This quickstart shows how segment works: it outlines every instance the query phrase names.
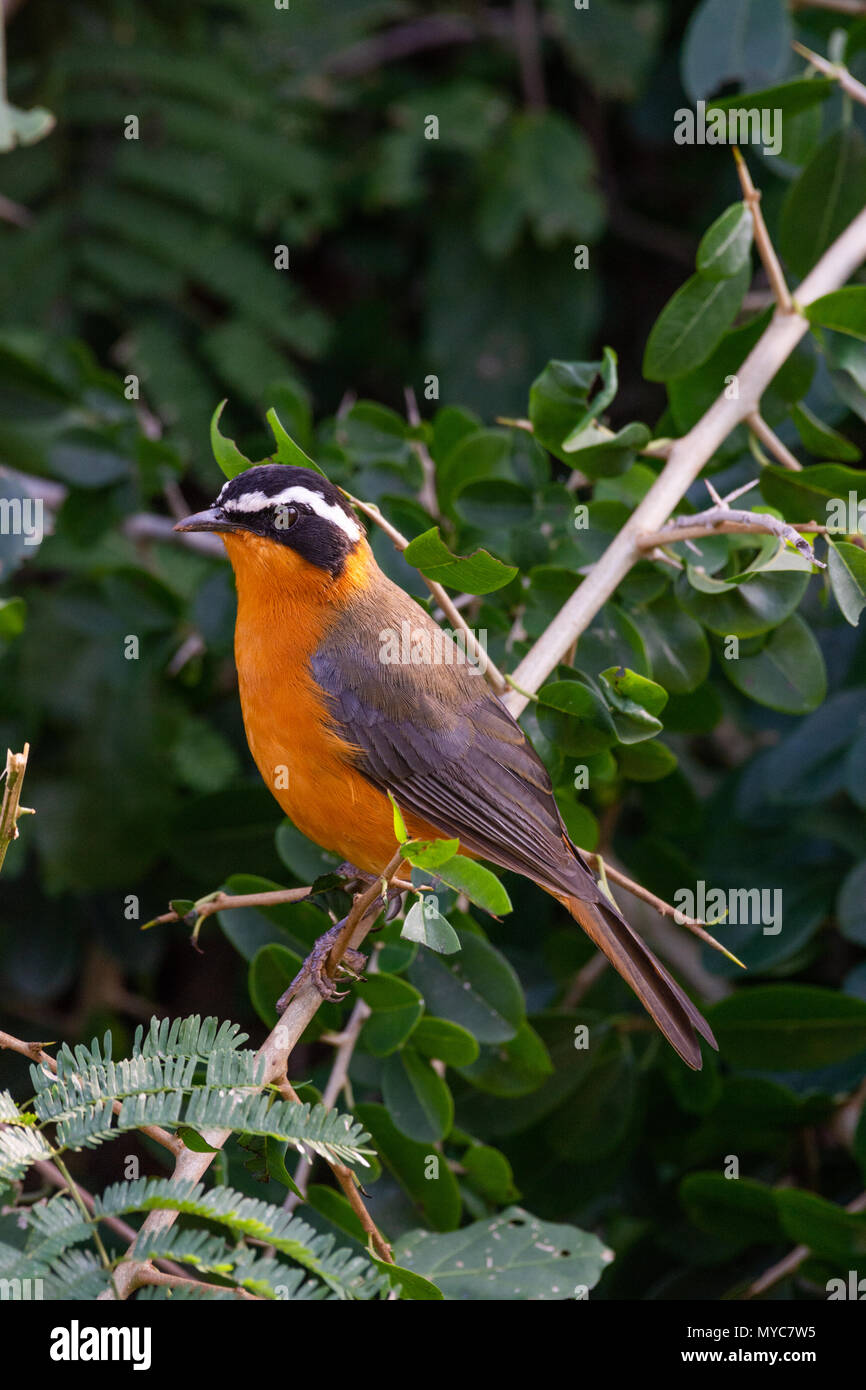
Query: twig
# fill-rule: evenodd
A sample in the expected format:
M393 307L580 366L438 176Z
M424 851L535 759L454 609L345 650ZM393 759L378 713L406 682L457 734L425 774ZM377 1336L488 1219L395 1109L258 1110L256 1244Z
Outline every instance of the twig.
M815 556L813 548L797 528L771 515L715 506L697 514L675 517L664 529L640 536L639 543L643 550L691 539L698 539L715 534L771 534L793 545L806 559L822 568L826 565Z
M866 104L866 86L855 78L844 64L834 64L795 40L792 45L794 49L819 71L838 82L841 88L859 103ZM866 14L866 8L851 12Z
M651 906L662 916L674 920L676 924L684 926L705 943L742 968L746 968L740 960L730 952L705 929L707 925L702 919L693 918L681 912L626 875L597 853L586 853L586 858L594 862L597 872L603 873L634 896Z
M642 549L650 550L655 546L669 545L687 540L698 540L712 534L742 534L749 531L758 534L778 534L777 528L772 523L778 519L768 516L766 521L744 524L738 521L722 521L709 528L696 520L704 514L674 518L663 530L643 534L639 541ZM814 522L806 523L783 523L795 532L845 536L849 533L843 528L836 528ZM760 513L746 513L747 516L760 517ZM660 555L654 558L670 560L668 556ZM822 564L815 557L813 563Z
M547 106L543 66L540 47L537 18L533 0L514 0L513 11L514 37L525 103L529 109L542 110Z
M21 815L34 814L33 809L20 806L20 798L30 750L30 743L25 743L23 752L16 754L7 749L4 792L0 809L0 870L3 865L8 848L12 841L18 837L17 821Z
M493 689L500 695L507 690L506 678L489 658L471 628L467 623L444 588L437 582L428 578L419 570L421 578L455 628L463 633L467 648ZM409 541L400 531L384 518L376 504L363 502L344 490L348 500L377 525L389 536L398 550L403 551L408 547Z
M184 1288L197 1288L220 1289L241 1300L268 1301L262 1296L237 1286L232 1287L212 1284L205 1281L200 1281L183 1274L166 1273L150 1264L143 1263L137 1267L137 1272L130 1284L127 1292L133 1292L139 1288L149 1285Z
M297 902L305 899L312 893L312 885L298 888L282 889L242 895L229 895L219 891L196 902L188 914L180 915L173 909L151 920L150 926L176 922L194 916L199 923L216 912L254 907L264 907ZM415 886L409 881L395 876L392 881L396 887L409 892Z
M150 926L185 920L187 916L195 915L197 922L201 922L215 912L240 908L272 906L300 901L309 896L312 890L310 885L301 888L283 889L245 895L230 895L218 892L196 903L184 917L173 909L153 919Z
M4 195L0 194L0 220L25 229L33 224L33 214L26 207L10 199Z
M760 205L762 194L754 185L744 158L738 148L734 146L733 153L745 202L752 215L755 242L769 280L779 310L784 313L794 312L794 304L786 283L782 268L769 234Z
M789 0L789 5L792 10L815 8L851 15L866 15L866 0Z
M261 1088L275 1082L279 1084L286 1076L288 1059L298 1041L324 1001L314 981L303 981L258 1052L256 1057L263 1065ZM402 859L402 851L398 850L378 881L356 897L346 920L346 927L329 955L328 968L333 972L347 946L357 947L373 926L379 914L383 882L390 882ZM231 1134L231 1130L205 1129L202 1136L213 1149L207 1152L197 1152L182 1146L177 1159L172 1179L175 1183L199 1181ZM142 1271L153 1268L148 1262L135 1261L130 1250L114 1272L119 1298L123 1299L133 1290ZM164 1210L150 1212L139 1234L149 1235L172 1226L177 1217L177 1212ZM106 1291L99 1298L111 1298Z
M798 1245L779 1261L768 1269L748 1286L738 1297L742 1300L760 1296L788 1275L793 1274L811 1253L810 1246ZM866 1192L863 1192L843 1209L850 1214L855 1214L866 1210Z
M93 1240L104 1268L108 1271L113 1286L112 1263L109 1257L96 1222L91 1221L91 1213L68 1169L59 1155L55 1154L53 1161L65 1182L68 1193L90 1227Z
M708 461L734 428L759 409L760 397L808 329L807 320L798 313L784 314L778 311L740 368L738 399L721 395L689 433L674 443L665 466L633 514L514 672L514 681L526 691L534 694L643 554L639 538L661 529ZM864 209L828 249L797 290L797 305L806 305L844 284L866 257L866 213ZM503 698L513 715L519 715L527 704L527 696L514 690Z
M423 477L423 482L419 497L422 506L434 517L439 516L436 486L436 469L435 464L424 441L420 440L412 440L412 448L421 465ZM414 427L420 426L421 418L414 390L411 386L405 386L404 394L409 422Z
M791 471L802 471L802 465L793 454L766 423L763 419L758 410L753 410L745 417L745 421L754 434L785 468Z
M364 1000L357 999L346 1027L340 1035L329 1078L322 1096L322 1103L329 1108L334 1107L345 1083L352 1056L364 1022L370 1016L371 1010ZM313 1166L313 1159L305 1156L300 1162L294 1177L296 1185L304 1196ZM287 1210L293 1210L302 1199L290 1191L284 1204Z
M6 1049L13 1051L46 1068L56 1074L57 1064L54 1058L44 1051L45 1044L37 1041L28 1042L0 1030L0 1050ZM157 1126L145 1125L138 1127L141 1132L177 1156L184 1148L182 1141L176 1136ZM115 1114L120 1113L122 1103L116 1099L111 1106Z

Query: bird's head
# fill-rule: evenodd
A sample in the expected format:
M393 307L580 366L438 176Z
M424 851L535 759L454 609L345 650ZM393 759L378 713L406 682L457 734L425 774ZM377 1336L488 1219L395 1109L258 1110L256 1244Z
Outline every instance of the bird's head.
M301 560L336 579L342 575L348 559L363 542L364 530L342 493L322 475L310 469L270 463L248 469L226 483L210 508L179 521L173 528L178 531L209 531L221 534L236 571L245 560L279 564L283 569L295 567Z

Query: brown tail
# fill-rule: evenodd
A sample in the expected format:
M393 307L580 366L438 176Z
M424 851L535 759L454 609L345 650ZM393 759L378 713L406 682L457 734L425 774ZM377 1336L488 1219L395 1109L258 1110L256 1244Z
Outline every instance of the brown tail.
M612 906L554 894L634 991L665 1036L686 1064L697 1071L703 1066L697 1032L717 1051L718 1046L710 1028L698 1010L652 952Z

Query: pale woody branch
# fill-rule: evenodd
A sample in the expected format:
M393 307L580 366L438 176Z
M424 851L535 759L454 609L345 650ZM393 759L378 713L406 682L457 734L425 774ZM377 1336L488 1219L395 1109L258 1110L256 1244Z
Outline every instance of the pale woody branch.
M503 701L515 716L520 714L530 698L540 687L644 553L642 538L661 530L713 454L736 427L758 412L762 395L808 329L807 319L799 312L789 313L778 310L737 374L739 390L737 398L722 394L689 433L673 444L664 468L640 504L563 608L514 671L514 683L522 689L507 693ZM866 257L866 213L864 209L829 248L797 290L797 309L844 285Z
M280 1087L285 1085L287 1061L299 1039L319 1009L323 999L314 983L308 980L302 983L257 1053L257 1059L264 1062L262 1087L274 1084ZM328 957L328 968L332 974L348 946L357 948L369 932L379 914L384 885L391 882L403 858L402 851L398 849L380 878L355 898L343 931ZM182 1145L172 1178L176 1182L199 1182L215 1158L214 1152L196 1152ZM116 1269L114 1279L117 1296L125 1299L153 1269L150 1264L127 1257ZM172 1226L179 1213L169 1210L150 1212L142 1227L142 1232L150 1234ZM202 1135L215 1151L221 1149L230 1136L231 1130L204 1129ZM105 1292L100 1299L113 1299L113 1292Z

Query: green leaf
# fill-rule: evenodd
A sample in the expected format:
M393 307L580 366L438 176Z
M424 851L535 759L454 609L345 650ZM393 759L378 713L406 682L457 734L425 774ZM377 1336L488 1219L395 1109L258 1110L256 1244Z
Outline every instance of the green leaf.
M733 93L724 97L717 97L707 103L707 116L712 110L730 111L744 108L749 112L770 109L774 114L778 109L786 119L782 145L787 155L787 118L792 118L809 109L827 98L832 93L835 84L831 78L816 77L812 78L798 78L759 90ZM750 120L748 126L750 133L755 128ZM738 132L743 128L738 121Z
M399 1290L401 1300L422 1301L442 1301L445 1297L432 1281L393 1262L387 1262L371 1257L371 1261L387 1278L392 1288Z
M858 626L860 614L866 604L866 551L848 542L832 541L828 539L828 569L833 592L846 621L853 626Z
M700 592L692 586L685 575L678 576L675 586L677 599L688 613L710 631L723 636L735 635L741 638L749 638L769 631L784 622L796 609L808 585L809 573L784 570L776 574L765 570L751 578L734 586L721 585L716 593Z
M187 1126L180 1125L177 1130L177 1135L189 1149L195 1152L219 1152L218 1148L211 1145L195 1130Z
M387 1058L383 1067L381 1080L383 1099L393 1122L401 1133L420 1143L435 1143L449 1134L453 1121L453 1103L448 1086L428 1062L409 1045Z
M513 1202L519 1195L515 1187L511 1166L504 1154L489 1145L471 1145L461 1156L460 1162L466 1181L490 1201L502 1205Z
M682 76L685 89L692 100L707 97L729 83L748 86L756 82L777 80L786 71L790 58L791 22L784 0L703 0L692 12L686 32L682 54Z
M612 745L616 740L616 732L611 715L603 699L588 685L576 680L553 681L543 687L538 693L537 717L542 731L552 744L567 753L578 755L596 753Z
M843 1061L866 1049L866 1003L833 990L810 985L769 985L752 987L728 997L710 1009L708 1017L718 1040L721 1054L729 1065L769 1071L809 1070Z
M685 694L695 690L704 682L709 671L711 656L709 644L701 624L684 612L671 593L667 593L662 598L634 612L633 618L644 642L653 678L672 694Z
M413 903L406 915L400 934L402 939L417 942L440 954L448 955L460 951L460 941L452 926L439 911L437 897L433 894L429 894Z
M753 235L753 223L751 211L745 203L739 202L729 207L710 227L701 240L697 254L697 270L706 277L712 280L726 279L739 272L748 261Z
M402 847L409 841L410 837L401 811L396 800L389 789L388 796L392 806L394 833L398 844Z
M510 912L513 908L507 891L494 873L476 861L458 854L438 866L435 874L448 886L465 895L474 903L492 915L499 917Z
M608 668L600 673L600 677L611 694L619 698L626 704L636 704L655 716L660 715L668 700L668 693L662 686L622 666Z
M26 602L22 597L0 598L0 640L9 641L20 635L24 629L26 612Z
M479 1221L449 1235L435 1235L423 1230L409 1232L398 1241L393 1252L398 1262L434 1280L447 1299L477 1301L528 1301L573 1299L580 1288L584 1293L596 1284L611 1256L598 1238L575 1227L542 1222L519 1207L511 1207L494 1217Z
M779 250L786 263L799 275L805 275L833 241L853 220L866 202L866 142L854 124L850 124L834 131L818 149L798 179L790 188L783 205L779 229Z
M436 1231L452 1231L459 1223L462 1205L457 1182L449 1165L439 1154L431 1156L429 1143L411 1140L397 1128L384 1104L362 1103L354 1107L357 1119L371 1134L378 1154L414 1204L426 1226Z
M501 562L481 548L466 557L453 555L441 539L437 525L414 539L403 553L406 560L431 579L444 585L475 595L488 594L502 587L516 577L518 570Z
M276 409L272 407L266 412L266 419L270 426L277 445L277 450L274 458L278 463L310 469L324 476L323 471L300 447L289 435L280 421Z
M791 417L804 447L814 456L819 458L844 462L856 462L861 456L861 451L857 446L819 419L802 402L791 407Z
M478 1058L480 1049L477 1041L468 1030L455 1023L429 1015L424 1015L412 1034L412 1044L416 1051L427 1057L439 1060L448 1065L459 1067L468 1066Z
M764 646L755 655L742 655L735 659L720 659L720 666L732 684L744 694L758 703L788 714L801 715L816 709L824 701L827 691L827 675L821 650L808 626L798 614L794 614L770 633Z
M424 1005L420 993L406 981L396 976L377 973L356 984L356 993L373 1011L365 1022L361 1034L364 1045L377 1057L387 1056L401 1046L411 1034L423 1012Z
M776 1243L783 1237L774 1192L763 1183L745 1177L727 1178L720 1173L700 1172L687 1175L680 1184L680 1199L691 1221L702 1230L725 1241L732 1240L743 1249L751 1245Z
M240 451L234 441L220 433L219 424L226 402L225 398L217 407L212 415L210 427L210 440L214 457L227 478L232 479L253 465Z
M601 368L600 362L572 362L551 360L530 387L529 402L529 415L535 437L540 444L558 457L562 457L562 443L585 412L593 384Z
M543 1040L527 1021L523 1021L513 1037L503 1042L482 1046L478 1060L462 1067L462 1074L476 1089L498 1096L517 1096L534 1091L553 1073L554 1067Z
M592 478L610 478L620 475L630 468L638 451L644 448L651 440L651 431L642 423L634 422L624 426L613 435L605 428L590 424L563 444L561 452L567 455L570 462L585 475Z
M415 867L422 869L436 870L454 857L459 847L459 839L439 839L430 841L408 840L402 845L406 859Z
M621 773L630 780L642 782L659 780L669 775L677 766L677 756L665 745L657 741L620 746L616 751L617 764Z
M513 1037L525 1018L523 993L517 976L502 955L478 935L467 931L458 931L462 952L448 960L428 952L420 953L409 967L409 978L422 994L429 1012L462 1026L481 1043L500 1043Z
M866 945L866 860L861 860L848 874L840 887L836 905L836 912L840 931L845 938L861 945Z
M866 1213L847 1213L843 1208L814 1193L792 1189L778 1189L774 1194L780 1222L790 1240L808 1247L814 1254L847 1267L853 1266L861 1273L866 1267Z
M866 340L866 286L858 285L844 287L825 295L806 306L804 311L810 323L848 334L862 340Z
M750 267L748 262L728 279L712 280L700 274L693 275L668 302L651 330L644 355L643 373L650 381L667 381L691 371L709 357L737 315L750 278Z
M582 432L590 426L597 417L603 413L615 398L618 387L617 354L610 348L606 346L603 350L603 359L599 367L600 383L599 389L560 446L565 453L573 452L580 447L579 441Z
M849 528L848 513L849 496L853 494L856 503L866 499L866 476L864 472L835 463L821 463L808 466L797 472L771 466L762 467L759 479L761 491L765 499L792 523L813 522ZM857 518L855 514L853 530L857 530Z

